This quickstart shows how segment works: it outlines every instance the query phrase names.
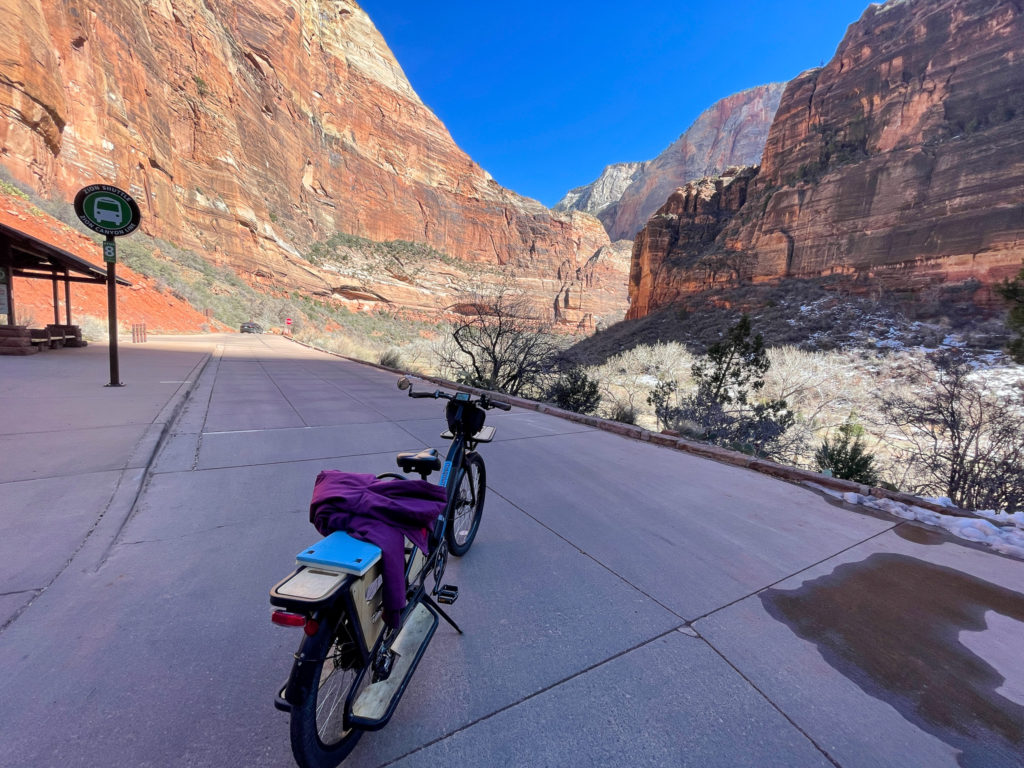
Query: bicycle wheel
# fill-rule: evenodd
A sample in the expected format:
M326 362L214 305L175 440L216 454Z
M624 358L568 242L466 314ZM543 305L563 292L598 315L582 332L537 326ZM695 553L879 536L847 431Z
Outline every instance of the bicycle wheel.
M357 662L358 657L347 620L343 620L336 633L324 632L321 638L313 638L304 649L307 657L321 660L309 665L297 683L304 694L300 703L291 708L291 739L293 754L300 768L334 768L350 753L364 731L344 727L345 704L350 691L356 683L361 668ZM364 681L371 677L368 673L363 676Z
M486 475L484 463L480 455L474 452L466 455L463 467L460 471L455 486L455 495L449 507L446 535L449 551L456 556L462 556L469 550L477 533L482 515L486 488Z

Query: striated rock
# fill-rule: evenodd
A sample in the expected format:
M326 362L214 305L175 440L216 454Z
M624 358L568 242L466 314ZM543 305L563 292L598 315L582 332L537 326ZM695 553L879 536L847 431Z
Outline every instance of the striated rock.
M643 163L609 166L594 183L571 191L556 207L574 208L592 213L600 219L612 240L632 239L674 190L692 180L721 173L730 166L753 165L759 163L771 123L786 84L774 83L746 90L721 100L708 109L671 145L655 159ZM623 183L627 169L630 174L628 183L615 200L609 202L616 188Z
M294 290L372 304L413 302L413 308L432 313L450 304L456 291L478 287L476 264L493 280L510 271L530 277L531 298L548 308L564 293L565 271L591 275L588 291L578 291L580 317L614 315L626 306L625 270L615 275L613 259L596 269L586 266L609 241L598 223L582 214L559 215L498 185L456 145L443 125L418 98L384 41L360 7L350 0L231 0L211 4L197 0L117 0L44 3L40 0L0 0L0 161L13 177L50 197L69 199L86 183L107 182L128 190L141 204L144 232L200 253L270 291ZM311 246L340 231L378 241L401 240L425 243L454 259L419 278L363 275L358 281L358 301L343 288L354 276L325 271L304 258Z
M632 266L630 315L636 317L695 290L718 290L725 283L777 281L787 278L828 278L833 287L850 292L884 292L917 303L941 290L961 290L982 306L992 302L990 285L1019 271L1024 251L1024 9L1012 0L903 0L869 8L849 29L830 64L803 74L787 86L767 140L760 173L749 184L746 203L711 243L654 242L663 225L652 219L640 262Z
M677 189L637 235L632 248L629 294L631 303L626 319L644 318L652 310L671 303L695 289L705 289L721 283L730 283L736 280L735 265L728 259L698 261L695 257L712 247L725 227L745 204L750 183L757 175L758 168L749 166L742 168L729 168L722 176L697 180Z

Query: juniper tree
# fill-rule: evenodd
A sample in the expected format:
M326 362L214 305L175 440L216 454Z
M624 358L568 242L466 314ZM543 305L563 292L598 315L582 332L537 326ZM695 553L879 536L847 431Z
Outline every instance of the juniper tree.
M782 436L795 420L784 399L758 400L753 398L764 388L764 377L771 365L767 356L762 335L753 335L749 317L744 314L736 324L728 329L721 340L709 348L705 359L694 363L691 372L697 384L696 393L684 399L674 413L677 428L697 438L757 455L773 455L778 449Z
M1016 278L1012 280L1004 280L1002 284L996 287L997 291L1010 305L1007 321L1008 328L1019 336L1008 344L1007 349L1010 354L1017 363L1024 364L1024 268L1023 266Z

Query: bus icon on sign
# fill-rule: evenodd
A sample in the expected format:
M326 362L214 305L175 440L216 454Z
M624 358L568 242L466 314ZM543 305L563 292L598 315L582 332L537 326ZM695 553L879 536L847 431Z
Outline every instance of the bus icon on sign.
M98 197L94 199L93 210L93 218L97 224L102 224L106 223L118 227L124 223L123 216L122 207L120 203L116 198L110 197Z

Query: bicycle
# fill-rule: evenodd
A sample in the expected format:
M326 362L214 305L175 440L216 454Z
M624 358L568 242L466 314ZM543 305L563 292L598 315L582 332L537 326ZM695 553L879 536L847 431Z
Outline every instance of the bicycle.
M376 546L336 531L299 555L296 569L270 591L273 623L305 629L288 680L276 696L275 707L290 714L290 735L293 754L301 768L334 768L349 754L365 731L379 730L389 722L441 618L461 634L462 630L440 606L455 603L459 588L442 582L449 553L460 557L468 552L479 530L486 490L486 467L475 447L494 439L494 427L484 425L486 409L511 410L509 405L481 394L475 401L469 393L415 392L408 378L402 377L397 386L411 397L445 399L448 428L441 436L452 441L443 464L435 448L397 454L396 461L402 472L418 474L423 481L440 469L440 485L446 489L444 510L429 533L429 552L426 556L406 538L405 555L406 604L397 628L387 627L383 619L381 550ZM381 480L407 480L403 474L388 472L376 477ZM433 588L427 589L428 575L433 578Z

